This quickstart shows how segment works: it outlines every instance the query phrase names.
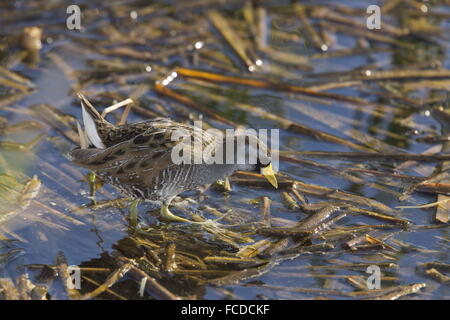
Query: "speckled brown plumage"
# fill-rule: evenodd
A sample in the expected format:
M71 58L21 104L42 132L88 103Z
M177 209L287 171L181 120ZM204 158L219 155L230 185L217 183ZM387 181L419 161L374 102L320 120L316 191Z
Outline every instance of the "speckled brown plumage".
M161 202L167 211L166 217L174 219L167 207L173 197L184 191L194 189L202 185L211 183L230 175L237 170L252 170L259 169L260 165L214 164L175 163L171 160L175 145L179 150L183 147L179 144L186 144L190 146L190 158L194 159L196 153L202 152L208 147L214 148L225 143L223 137L216 136L191 125L180 123L164 118L158 118L141 122L116 126L106 121L86 99L82 105L94 121L97 133L101 140L98 144L103 144L104 148L91 145L87 148L77 148L70 153L72 160L79 165L95 172L104 180L112 184L131 197L148 200ZM201 146L199 151L191 146ZM187 221L181 218L174 220L181 221Z

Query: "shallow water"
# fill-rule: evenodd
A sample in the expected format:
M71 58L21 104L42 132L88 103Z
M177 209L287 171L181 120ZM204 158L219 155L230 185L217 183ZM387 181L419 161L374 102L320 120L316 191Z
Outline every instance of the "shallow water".
M86 171L68 161L67 153L77 145L27 109L33 104L48 103L62 113L81 120L81 112L75 93L81 91L100 109L112 104L114 99L132 97L138 100L140 107L180 121L198 117L199 112L156 92L153 84L163 79L177 67L206 70L214 73L308 86L321 82L334 83L356 78L367 71L402 69L409 70L446 70L450 67L448 30L450 17L448 3L436 1L429 5L428 15L413 6L393 9L385 18L391 24L404 23L403 28L411 28L415 14L443 32L418 30L409 38L391 38L411 44L409 49L378 41L359 40L370 47L362 52L329 58L309 40L301 19L293 13L289 3L270 1L266 4L267 45L281 52L289 52L308 57L311 70L306 71L294 61L289 64L266 55L257 49L246 26L239 1L216 5L214 1L201 1L174 5L172 1L159 1L146 7L138 1L78 1L83 13L81 31L66 29L66 7L74 1L50 1L43 3L23 1L6 1L0 5L0 33L6 48L1 52L1 66L23 75L33 83L34 91L21 99L4 104L0 101L0 116L8 119L8 125L31 120L41 122L43 127L5 132L0 141L28 142L42 132L45 138L29 151L0 148L0 172L14 177L23 184L36 174L43 185L31 206L0 218L0 237L14 241L0 240L0 277L16 279L28 264L54 265L57 252L63 252L69 265L113 268L112 258L117 250L127 257L125 244L133 235L125 205L94 209ZM448 76L433 79L409 78L402 80L360 81L355 85L323 91L363 99L369 103L364 105L273 90L204 81L178 76L167 87L235 123L255 128L280 129L280 151L358 151L348 147L284 129L277 122L239 108L238 104L246 104L286 119L317 129L379 152L396 152L421 153L437 143L419 142L416 138L431 134L440 135L441 125L428 114L431 107L442 105L449 87ZM178 296L202 299L307 299L319 296L343 298L339 295L295 292L291 288L313 288L351 292L355 290L343 276L358 275L367 278L365 269L342 268L326 269L343 263L397 263L398 269L382 269L383 276L396 277L381 283L381 287L426 283L420 294L408 295L402 299L449 299L448 286L426 276L420 268L421 264L433 261L449 263L449 244L448 225L434 222L435 208L397 210L395 206L424 204L436 201L436 193L414 192L405 203L397 198L411 184L389 185L383 176L353 175L362 179L360 184L322 168L280 161L280 172L302 182L344 191L374 199L395 210L392 215L412 222L412 226L403 230L397 226L381 233L393 235L385 241L396 249L350 251L342 249L342 241L335 242L335 249L321 253L305 253L285 259L266 273L234 284L215 286L186 275L168 272L153 276ZM250 201L262 196L270 196L273 225L282 225L280 218L297 222L307 216L304 212L288 210L281 199L281 191L232 183L233 190L228 194L209 188L203 196L194 191L185 195L198 202L224 211L230 207L253 222L259 220L260 205L254 205ZM208 232L170 226L158 220L153 208L145 204L139 206L140 227L151 227L161 235L159 255L164 256L164 244L173 236L191 232L213 247L211 255L235 254L237 250L218 241ZM251 73L208 20L206 11L217 8L239 33L262 60L263 66ZM44 32L38 61L30 64L13 57L24 50L14 41L26 26L41 26ZM357 167L392 173L402 161L352 160L298 156L340 169ZM351 13L352 20L365 22L364 9L374 1L305 2L308 8L331 7L362 9L360 13ZM325 25L322 30L332 39L328 53L355 48L358 38L346 32L335 32ZM111 288L126 299L138 298L139 284L126 277ZM389 223L361 215L348 215L337 223L338 227ZM434 172L437 163L422 163L398 172L407 175L426 177ZM123 196L111 186L105 185L95 195L96 204ZM98 72L90 74L93 61L114 61L119 66L103 75ZM51 299L67 299L62 283L55 281L47 285ZM193 211L212 219L198 204L190 204L183 212ZM138 57L126 53L114 54L110 48L132 48ZM385 143L379 146L363 142L363 134ZM227 126L204 115L204 121L221 129ZM128 121L144 120L142 113L132 112ZM83 281L81 292L87 293L96 287ZM107 274L88 274L101 284ZM304 194L310 203L329 200ZM390 85L393 98L379 93ZM386 190L375 189L369 181L385 186ZM99 299L118 298L108 293L103 293ZM28 270L31 279L34 283L38 272ZM200 42L204 45L201 49L187 48ZM137 12L137 20L129 16L131 12ZM311 19L318 30L318 19ZM416 82L429 80L419 87ZM263 236L252 235L255 241ZM312 242L321 243L320 236ZM197 255L194 247L189 254ZM73 120L68 127L73 131ZM146 293L143 298L154 298ZM379 34L386 35L382 27ZM316 270L310 266L323 266ZM419 226L434 226L428 229Z

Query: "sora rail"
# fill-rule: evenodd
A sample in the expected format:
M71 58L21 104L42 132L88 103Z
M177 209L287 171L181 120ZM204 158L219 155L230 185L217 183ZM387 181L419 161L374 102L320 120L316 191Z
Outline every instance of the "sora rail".
M155 202L159 202L161 206L161 216L169 220L181 222L192 222L170 213L169 206L173 198L184 191L191 190L206 184L210 184L218 180L232 175L236 170L258 172L264 175L273 186L277 188L277 181L273 172L270 156L266 146L255 136L247 135L242 139L243 132L235 134L232 149L223 137L211 134L206 131L187 124L179 123L166 118L159 118L130 124L114 125L101 116L83 95L79 94L82 108L84 131L78 124L81 146L70 152L70 157L73 162L96 173L102 180L113 185L132 198ZM201 148L187 148L191 153L190 159L195 159L195 153L211 150L211 156L216 156L216 150L223 150L221 157L226 155L228 151L234 152L236 160L238 154L245 154L245 161L240 164L229 164L225 161L207 161L213 158L205 158L201 163L173 161L173 152L175 148L184 150L180 144L193 143ZM256 164L249 161L251 152L257 152L261 148L266 152L258 153ZM179 138L173 139L176 134Z

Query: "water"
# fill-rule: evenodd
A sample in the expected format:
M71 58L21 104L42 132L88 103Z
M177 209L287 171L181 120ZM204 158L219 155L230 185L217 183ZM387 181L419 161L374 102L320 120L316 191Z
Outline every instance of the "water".
M31 104L48 103L64 114L80 119L81 113L74 91L81 81L80 74L67 74L51 55L56 55L73 71L90 71L90 60L109 61L137 66L138 71L111 72L109 81L93 81L80 89L88 98L104 92L118 92L125 98L143 90L139 97L141 106L181 121L193 110L156 93L153 87L154 81L162 79L179 66L241 77L251 76L231 48L208 22L205 12L214 7L234 22L233 28L242 28L243 21L238 2L219 7L207 3L180 11L169 0L143 7L136 1L79 1L83 14L82 31L69 31L65 25L67 1L51 1L44 3L8 0L0 6L0 34L16 40L23 27L38 25L43 28L43 47L40 52L40 60L31 66L19 61L6 67L29 78L34 85L34 92L0 109L0 114L11 124L30 120L41 121L32 115L17 110L27 110ZM37 175L43 185L37 199L44 207L35 202L0 224L1 238L18 240L7 246L3 240L0 253L17 252L8 259L0 259L0 276L15 279L27 264L55 264L56 253L62 250L71 266L111 267L111 257L120 245L132 236L127 218L127 208L114 206L92 210L88 179L81 178L89 173L71 163L65 155L76 146L47 124L38 129L21 130L3 134L2 141L27 142L43 132L45 137L31 152L1 148L0 173L14 174L19 180ZM279 91L226 84L214 84L178 77L168 87L207 107L234 122L256 128L280 128L280 124L235 107L240 103L251 105L281 117L357 143L362 143L349 130L369 135L400 151L420 154L434 144L416 141L417 136L440 132L440 124L424 112L445 99L445 79L434 85L425 82L422 89L405 90L401 81L384 81L420 105L416 108L408 107L399 99L389 99L379 95L382 84L375 82L328 90L336 94L362 98L373 103L394 106L386 108L349 104L338 101L317 99ZM393 243L398 252L372 250L351 252L339 246L325 254L309 253L282 262L267 273L235 284L216 287L198 283L195 279L178 275L161 275L160 281L176 294L203 299L241 298L245 299L314 298L317 294L296 293L286 289L268 289L269 285L293 288L320 288L350 291L354 288L339 275L367 275L363 269L355 270L347 268L313 271L320 274L337 275L333 278L314 277L308 266L330 266L342 263L370 263L393 262L399 265L398 269L382 270L383 275L397 278L382 283L382 287L426 282L427 286L421 293L406 298L445 299L449 297L448 287L423 274L418 265L432 261L449 263L447 225L438 228L401 230L396 228L392 238L410 245L409 249ZM340 82L339 76L324 73L345 73L359 69L432 69L431 61L439 61L443 69L449 68L448 34L444 33L405 40L416 45L414 52L377 42L375 46L389 50L311 60L312 72L292 67L266 56L262 67L254 77L304 85L320 80ZM202 199L196 192L188 194L210 206L222 209L233 208L257 219L260 208L249 201L265 195L272 199L271 217L298 221L307 215L299 211L289 211L281 201L280 191L233 184L233 191L227 195L209 188ZM361 176L365 183L355 183L320 168L281 161L280 171L304 182L350 192L377 200L392 208L404 204L394 194L369 187L367 181L383 183L382 177ZM299 18L289 13L289 4L272 1L267 6L267 24L274 30L285 30L284 34L274 32L269 34L268 44L278 50L309 56L320 53L306 37ZM355 151L348 147L280 129L280 149L287 151ZM400 162L358 161L310 158L336 168L358 167L391 172ZM436 208L397 210L394 216L412 221L414 225L435 225L432 217ZM330 52L354 47L357 39L351 35L323 28L335 38ZM127 277L111 288L125 298L137 298L138 285ZM161 228L170 239L170 229L160 225L148 206L138 207L142 223ZM383 223L378 219L349 215L338 222L339 227ZM445 17L427 18L437 27L447 30L449 9L446 5L433 4L430 11L446 13ZM97 203L122 197L119 192L106 185L96 196ZM408 203L413 205L434 202L437 195L414 192ZM62 285L56 280L48 289L51 299L66 298ZM113 47L134 49L135 55L151 52L152 58L133 58L130 54L107 51ZM390 24L412 14L410 6L402 13L399 8L387 17ZM344 6L363 9L374 1L339 1ZM334 1L306 2L314 7L336 5ZM3 54L9 56L21 50L19 45L10 45ZM422 164L424 176L433 173L435 164ZM199 50L184 49L198 41L204 41L205 47ZM146 119L141 114L132 112L129 122ZM401 173L417 176L417 165ZM86 293L96 287L84 282L82 292ZM88 274L102 283L106 275ZM69 220L54 213L52 209L75 219ZM138 19L132 19L129 13L137 9ZM355 20L364 21L364 15L353 14ZM112 294L104 293L100 298L113 299ZM322 199L307 195L311 203ZM201 213L199 206L191 205L191 209ZM293 41L281 35L298 36ZM33 282L38 272L30 271ZM147 65L153 66L151 72L144 71ZM400 193L403 188L387 187ZM248 34L248 29L241 29L240 35ZM222 129L224 124L209 121ZM104 103L114 103L109 95ZM376 108L383 116L376 116L373 112ZM405 82L411 86L417 79ZM73 208L87 206L78 212ZM224 99L213 99L217 94Z

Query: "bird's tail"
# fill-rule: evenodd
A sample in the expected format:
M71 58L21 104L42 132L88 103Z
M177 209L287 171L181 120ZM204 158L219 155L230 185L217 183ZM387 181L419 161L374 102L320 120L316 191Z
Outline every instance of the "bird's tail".
M97 148L104 149L105 147L103 142L98 133L97 126L98 122L107 122L97 111L87 99L80 93L78 93L78 97L80 98L82 107L83 122L85 130L85 135L88 141L86 142L93 144Z

